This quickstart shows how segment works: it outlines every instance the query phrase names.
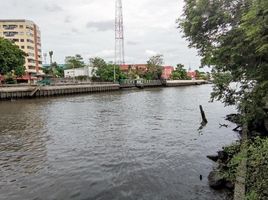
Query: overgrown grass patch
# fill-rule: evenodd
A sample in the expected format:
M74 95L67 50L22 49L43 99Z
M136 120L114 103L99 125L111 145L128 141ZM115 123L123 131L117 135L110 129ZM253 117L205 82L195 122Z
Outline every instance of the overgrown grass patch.
M267 200L268 198L268 138L262 139L258 137L248 143L248 159L246 188L247 194L247 199L254 200Z

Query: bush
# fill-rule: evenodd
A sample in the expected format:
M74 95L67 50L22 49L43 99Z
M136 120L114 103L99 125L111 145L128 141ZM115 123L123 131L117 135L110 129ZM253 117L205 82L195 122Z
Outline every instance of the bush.
M248 149L248 158L247 185L246 183L247 195L248 199L264 200L268 200L268 138L262 139L259 137L256 138L250 142Z

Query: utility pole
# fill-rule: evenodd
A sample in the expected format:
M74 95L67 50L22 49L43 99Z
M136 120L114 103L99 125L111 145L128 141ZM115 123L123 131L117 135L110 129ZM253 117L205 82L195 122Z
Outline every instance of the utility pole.
M124 41L124 29L123 18L123 14L122 1L120 0L116 0L115 11L115 52L114 71L114 83L116 78L115 70L115 66L118 65L120 66L121 65L125 64L125 60Z

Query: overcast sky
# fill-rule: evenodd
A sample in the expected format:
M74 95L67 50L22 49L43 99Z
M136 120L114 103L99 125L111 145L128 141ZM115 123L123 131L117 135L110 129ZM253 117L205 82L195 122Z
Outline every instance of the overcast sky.
M59 63L63 63L65 56L80 54L84 57L87 64L89 58L97 56L101 57L108 61L114 61L114 28L115 6L115 0L7 0L1 0L1 6L0 19L28 19L33 21L41 28L42 49L43 53L53 49L54 53L54 60ZM194 69L198 68L200 64L200 60L195 49L189 49L187 43L180 32L176 27L176 19L182 14L183 4L183 0L122 0L123 8L125 35L125 46L126 62L137 64L146 62L150 56L157 54L164 54L165 65L176 65L178 62L184 64L187 68L190 66Z

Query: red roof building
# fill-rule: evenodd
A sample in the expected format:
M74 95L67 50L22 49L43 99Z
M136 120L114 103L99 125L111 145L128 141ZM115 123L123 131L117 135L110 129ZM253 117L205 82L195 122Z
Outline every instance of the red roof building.
M194 71L188 71L187 74L188 77L192 79L195 79L196 77L196 72Z
M174 71L174 67L170 66L163 66L161 78L164 79L170 79L173 71Z

